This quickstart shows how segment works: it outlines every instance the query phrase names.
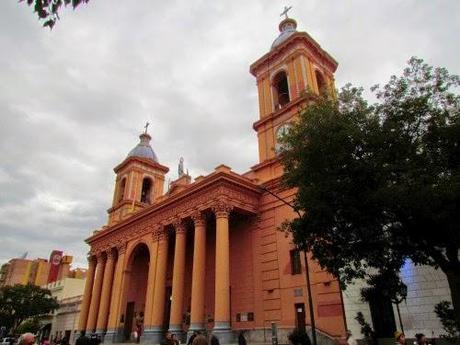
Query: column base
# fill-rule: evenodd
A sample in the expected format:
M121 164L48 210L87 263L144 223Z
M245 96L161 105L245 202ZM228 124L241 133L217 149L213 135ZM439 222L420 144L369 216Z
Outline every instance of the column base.
M205 331L205 328L204 323L191 323L188 330L188 333L192 333L196 331L197 332L201 332Z
M141 336L140 342L143 344L160 344L163 342L164 338L163 329L160 327L152 327L144 329L144 332Z
M119 328L115 329L111 329L107 330L104 336L103 343L106 344L110 344L123 342L123 330L122 328Z
M230 323L228 322L222 322L216 321L214 327L212 331L212 335L217 337L218 339L220 344L234 344L235 342L235 337L232 330L231 331Z

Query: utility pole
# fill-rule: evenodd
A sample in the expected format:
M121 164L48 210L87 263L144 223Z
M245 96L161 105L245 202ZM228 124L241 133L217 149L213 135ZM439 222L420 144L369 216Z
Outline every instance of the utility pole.
M306 248L302 248L303 253L306 267L305 272L307 286L308 298L309 310L311 326L312 336L312 345L317 345L316 328L312 296L310 278L309 266ZM266 192L274 197L288 206L296 212L299 218L301 218L300 212L290 203L266 188L262 186L259 186L260 189Z

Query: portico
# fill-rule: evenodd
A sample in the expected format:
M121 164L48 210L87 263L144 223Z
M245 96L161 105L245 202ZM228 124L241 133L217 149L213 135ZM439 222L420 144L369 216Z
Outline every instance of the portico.
M146 343L160 343L166 329L181 336L186 332L210 330L224 340L231 337L230 293L230 245L231 217L239 215L248 218L255 216L260 191L250 181L235 174L228 167L220 166L214 173L172 197L150 209L140 212L124 221L95 233L88 241L92 248L88 258L90 267L86 290L92 292L86 294L83 303L80 327L88 333L96 332L105 335L105 342L128 341L132 330L142 333L141 340ZM205 304L210 290L206 285L210 275L214 275L213 290L213 306ZM211 231L215 248L208 254L207 235ZM190 305L184 305L185 288L190 296ZM141 281L143 273L147 277L145 286L141 286L135 281ZM139 248L143 248L144 261L138 259ZM186 264L186 255L192 258L192 263ZM185 280L188 275L190 283L186 288ZM186 268L191 266L191 272L186 272ZM206 268L214 268L213 274ZM183 319L189 313L189 321ZM209 265L212 256L214 263ZM138 265L146 266L140 270Z

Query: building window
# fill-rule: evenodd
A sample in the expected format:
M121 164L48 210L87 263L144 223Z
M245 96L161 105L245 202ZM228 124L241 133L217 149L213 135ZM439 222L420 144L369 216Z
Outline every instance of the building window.
M327 86L323 76L321 72L317 70L315 70L315 75L317 83L319 93L321 94L327 91Z
M123 201L125 192L126 182L126 178L123 178L120 183L118 195L118 202L119 202Z
M295 249L290 251L291 270L291 274L293 275L302 273L301 272L301 267L300 252L297 250Z
M290 102L289 89L287 75L285 71L280 71L273 79L273 90L274 104L275 110L279 109L285 105Z
M152 182L150 178L146 177L147 178L144 178L142 183L141 200L140 199L141 202L150 204L150 199L152 184Z
M254 321L254 313L252 312L248 312L248 318L247 316L248 321Z

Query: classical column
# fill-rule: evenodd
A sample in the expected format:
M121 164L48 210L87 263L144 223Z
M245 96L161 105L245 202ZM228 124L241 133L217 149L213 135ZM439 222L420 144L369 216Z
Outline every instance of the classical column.
M93 286L96 263L94 257L90 256L88 258L88 270L86 275L86 279L84 292L83 299L81 306L79 322L79 331L86 331L86 327L88 318L88 314L90 306L91 301L91 297Z
M185 258L186 244L186 238L185 225L180 221L173 225L175 226L175 240L174 263L173 270L172 293L171 310L169 326L169 330L174 333L181 333L182 329L182 313L184 293Z
M117 247L118 256L113 282L112 294L111 299L109 311L109 316L107 328L107 332L104 339L104 343L114 342L118 340L117 336L119 332L120 317L121 315L120 310L120 306L122 298L123 276L123 272L125 268L126 250L127 247L125 243Z
M160 343L163 339L163 332L162 328L163 324L164 308L165 304L166 282L167 261L168 253L168 238L166 232L161 232L158 236L158 252L156 266L155 283L153 303L153 310L152 323L151 327L145 329L144 334L144 338L147 342Z
M110 301L112 286L114 269L115 259L113 251L110 248L107 252L107 258L105 266L102 286L101 297L99 308L96 329L97 334L102 334L106 331L108 318Z
M200 211L192 216L194 223L194 247L193 258L192 281L191 314L190 326L189 331L201 331L205 329L205 312L204 308L205 294L206 262L206 223Z
M213 208L216 218L216 235L215 288L215 301L214 324L213 333L217 335L221 343L229 343L231 334L230 325L230 273L229 238L229 214L231 210L230 206L220 202Z
M92 295L91 300L87 324L87 331L94 332L96 327L96 324L100 302L100 298L101 294L103 277L104 273L104 268L105 264L103 255L100 253L97 257L97 261L96 272L92 291Z
M148 282L146 296L145 308L144 317L144 328L146 329L152 327L153 309L153 303L155 284L156 267L158 250L158 246L157 235L153 232L151 240L151 245L149 246L150 254L149 268L148 277Z

